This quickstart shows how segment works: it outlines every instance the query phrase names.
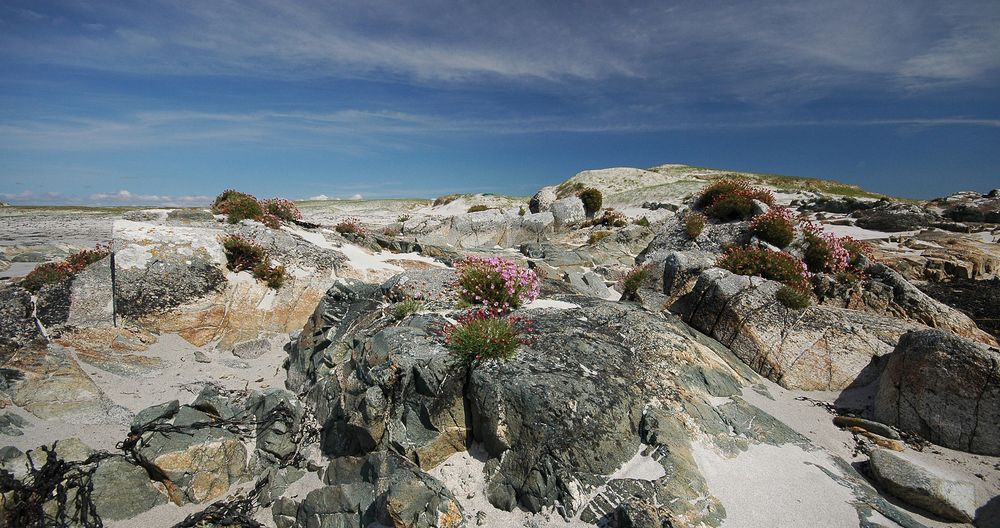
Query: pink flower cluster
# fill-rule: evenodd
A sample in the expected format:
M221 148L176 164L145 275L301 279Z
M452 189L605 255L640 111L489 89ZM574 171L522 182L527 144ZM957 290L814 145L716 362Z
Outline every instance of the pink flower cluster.
M754 217L751 221L750 227L753 229L765 223L774 221L780 219L794 225L795 214L789 209L784 207L777 206L772 208L765 214Z
M825 263L826 271L833 272L843 271L849 267L851 259L850 252L845 248L843 239L825 231L821 227L809 222L803 222L802 227L810 244L818 243L824 246L829 252L829 256ZM820 269L812 271L824 271Z
M260 202L266 213L283 220L289 221L302 220L302 215L300 211L294 203L286 199L280 198L274 198L266 200Z
M514 261L498 257L469 256L455 265L460 274L456 285L460 298L474 305L480 305L505 312L531 302L538 297L540 285L538 278L534 271L517 265Z

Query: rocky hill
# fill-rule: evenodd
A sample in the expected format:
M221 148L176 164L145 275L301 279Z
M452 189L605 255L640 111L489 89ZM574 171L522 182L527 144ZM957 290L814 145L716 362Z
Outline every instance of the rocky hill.
M1000 381L996 295L1000 290L1000 195L967 192L923 203L901 202L835 182L665 165L585 171L528 199L490 195L452 195L431 200L289 202L223 194L212 209L95 210L88 214L10 207L0 215L0 445L0 526L544 527L1000 526Z

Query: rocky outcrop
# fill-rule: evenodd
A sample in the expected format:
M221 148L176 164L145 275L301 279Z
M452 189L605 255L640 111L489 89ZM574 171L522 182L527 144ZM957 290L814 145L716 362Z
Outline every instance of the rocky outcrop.
M14 343L24 343L40 335L39 329L34 318L32 299L30 293L17 286L9 285L0 289L0 340L8 340Z
M919 205L903 203L893 203L889 202L873 208L860 211L853 213L857 217L856 226L877 231L893 232L912 231L927 227L942 220L939 215Z
M100 462L92 475L92 499L97 512L102 520L121 520L130 519L160 504L167 503L168 497L164 491L150 480L145 469L127 461L124 457L116 456Z
M898 271L905 277L912 280L928 280L938 282L947 282L953 280L982 280L994 278L1000 273L1000 246L990 237L983 239L978 237L937 230L925 230L912 237L901 241L897 250L876 249L875 254L876 258Z
M959 480L940 471L924 466L906 454L883 449L876 449L870 454L869 467L877 483L893 495L908 503L933 513L951 521L966 523L973 522L977 503L974 483Z
M979 454L1000 455L1000 354L997 350L940 330L926 330L907 333L900 339L880 378L874 409L875 419L913 433L939 445Z
M693 289L671 308L693 327L718 340L759 373L785 387L807 390L838 390L853 385L866 385L878 377L879 358L891 352L900 336L909 329L919 329L919 325L860 311L822 306L811 306L803 310L788 309L774 299L781 284L760 278L737 275L718 268L709 268L700 275Z
M894 317L922 324L929 327L942 329L990 345L996 345L996 340L977 326L971 318L963 313L930 297L894 270L881 263L874 263L864 269L864 280L855 284L842 292L836 292L844 286L828 276L820 276L815 282L829 285L832 295L823 297L822 304L866 311L885 316Z
M466 526L463 510L456 499L444 485L403 458L393 453L381 452L362 457L342 457L333 459L324 474L325 486L312 491L300 502L285 498L279 499L274 508L274 521L279 526L297 527L328 526L389 526L401 528L457 528Z

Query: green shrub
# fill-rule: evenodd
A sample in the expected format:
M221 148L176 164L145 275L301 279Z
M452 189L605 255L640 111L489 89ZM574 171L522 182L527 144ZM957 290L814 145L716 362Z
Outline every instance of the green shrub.
M264 282L270 287L276 289L281 287L286 277L286 269L282 266L271 266L270 257L266 249L262 246L238 235L227 235L223 240L223 246L227 261L227 268L233 272L250 271L254 277Z
M252 195L229 189L227 189L217 197L213 204L212 211L218 214L226 214L229 223L234 224L245 219L250 219L259 220L264 214L264 209L258 200Z
M410 215L404 214L399 216L398 215L397 222L398 223L402 224L411 219Z
M74 273L72 268L66 261L61 262L51 262L40 264L19 282L21 287L31 292L38 292L43 286L62 282L72 277Z
M603 194L597 189L591 188L587 188L579 192L578 196L583 203L584 209L587 216L591 217L601 210L603 203Z
M749 184L746 180L725 178L717 181L709 185L703 189L696 199L694 204L696 208L704 208L710 205L720 196L739 190L745 190L750 188Z
M450 194L452 195L447 195L436 198L433 202L434 207L446 205L452 202L461 196L458 194Z
M446 346L457 359L466 364L473 366L492 361L503 361L512 358L520 346L531 344L531 321L509 315L505 316L495 311L477 310L457 318L457 323L446 325L443 330Z
M650 226L650 222L646 216L642 216L634 221L633 223L637 225L645 227L649 227Z
M810 285L808 279L808 274L803 263L794 257L786 253L762 248L750 247L730 247L716 262L717 266L737 274L751 276L757 276L780 282L786 285L804 292L810 291Z
M691 239L695 239L703 232L707 219L703 214L690 212L685 216L685 232Z
M608 236L612 234L612 232L607 230L599 230L591 232L591 233L588 239L588 244L593 245L599 242Z
M795 225L792 220L792 212L785 208L781 207L775 207L768 212L753 219L750 225L750 231L759 238L779 248L784 248L790 244L794 239L795 235Z
M467 211L467 213L472 213L485 211L490 209L488 206L480 204L470 206Z
M286 276L286 272L284 266L280 265L276 266L271 266L269 260L258 263L254 268L252 272L254 277L264 282L273 289L279 289L284 283Z
M410 315L420 312L423 308L423 303L414 299L407 299L393 304L392 309L392 315L397 320L401 320Z
M625 274L619 283L622 293L622 299L627 300L636 300L639 290L648 279L651 272L650 265L643 264L635 267Z
M798 310L807 308L811 303L811 297L809 293L784 284L776 293L776 299L783 305L789 308Z
M526 211L524 207L522 205L519 209L518 215L523 217L524 216L526 215Z

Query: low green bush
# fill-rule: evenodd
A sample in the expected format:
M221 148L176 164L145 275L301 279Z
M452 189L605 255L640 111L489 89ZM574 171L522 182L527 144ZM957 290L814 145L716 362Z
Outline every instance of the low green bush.
M795 239L795 225L793 221L793 215L791 211L782 207L775 207L768 212L752 219L750 226L750 231L759 238L779 248L785 248Z
M746 180L731 178L725 178L716 181L704 188L695 200L694 206L697 208L704 208L710 205L720 196L740 190L746 190L750 188L750 184Z
M754 247L730 247L716 262L717 266L737 274L751 276L757 276L776 281L806 293L811 289L805 264L787 253Z
M474 366L487 362L508 360L514 356L520 346L531 344L531 321L510 315L504 315L496 311L476 310L458 318L455 324L446 325L443 330L445 337L445 345L457 359L466 364Z
M807 308L811 303L811 295L807 292L791 287L787 285L783 285L776 293L776 299L783 305L789 308L798 310Z
M266 249L262 246L238 235L227 235L223 240L223 246L227 261L227 268L233 272L248 271L256 278L266 283L269 287L277 289L282 286L286 277L286 272L283 266L271 266L270 257Z
M599 242L608 236L612 234L612 231L604 230L599 230L591 232L591 233L588 239L588 244L593 245Z
M642 216L634 221L633 223L637 225L645 227L649 227L650 226L650 222L646 216Z
M472 213L486 211L490 209L487 205L478 204L476 205L470 206L467 211L467 213Z
M579 192L578 196L583 203L584 209L587 216L591 217L601 210L603 203L603 194L597 189L591 188L587 188Z
M650 266L644 264L635 267L628 271L619 282L623 300L637 300L639 289L645 284L649 277L651 272Z
M392 304L392 311L393 317L397 320L401 320L410 315L420 312L423 308L423 303L414 299L408 299Z
M803 223L803 228L806 247L803 252L803 259L810 272L817 273L823 272L828 273L836 273L845 269L850 265L851 257L849 251L844 247L842 239L824 231L819 227L810 223Z
M690 212L685 216L685 232L691 239L695 239L702 233L707 222L707 218L703 214Z

